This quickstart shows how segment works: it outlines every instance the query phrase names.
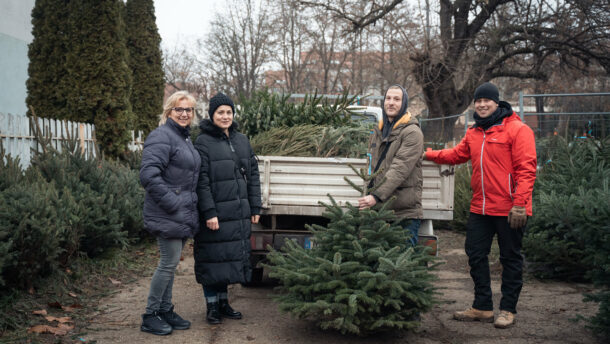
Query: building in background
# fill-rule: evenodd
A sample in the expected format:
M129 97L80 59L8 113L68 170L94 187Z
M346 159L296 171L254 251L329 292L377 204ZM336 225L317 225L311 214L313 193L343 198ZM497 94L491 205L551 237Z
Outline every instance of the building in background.
M32 40L32 35L31 12L34 6L35 0L2 0L0 3L0 85L2 85L2 92L0 92L0 113L9 113L22 116L26 116L26 83L28 76L28 45Z

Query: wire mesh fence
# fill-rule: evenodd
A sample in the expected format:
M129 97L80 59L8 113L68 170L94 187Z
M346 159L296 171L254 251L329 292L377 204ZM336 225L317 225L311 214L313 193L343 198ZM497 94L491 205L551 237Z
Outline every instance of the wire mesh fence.
M570 141L587 138L603 140L610 136L610 91L600 93L550 94L526 94L520 93L518 101L513 105L513 109L533 131L537 141L545 141L547 137L559 136ZM466 130L474 125L473 110L469 110L462 114L450 115L440 118L421 118L420 123L425 139L425 146L435 149L441 149L455 146L464 137Z

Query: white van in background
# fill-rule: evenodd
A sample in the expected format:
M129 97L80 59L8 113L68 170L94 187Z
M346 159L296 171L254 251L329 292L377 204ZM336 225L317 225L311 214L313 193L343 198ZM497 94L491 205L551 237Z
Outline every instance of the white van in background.
M382 109L379 107L353 105L346 108L355 114L352 115L352 120L359 120L366 123L378 123L382 118Z

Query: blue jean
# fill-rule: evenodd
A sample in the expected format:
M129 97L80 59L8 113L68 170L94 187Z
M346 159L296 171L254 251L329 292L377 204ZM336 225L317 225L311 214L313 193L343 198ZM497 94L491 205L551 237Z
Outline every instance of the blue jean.
M151 314L156 311L161 312L166 312L170 310L172 306L172 292L175 270L180 260L182 250L187 239L168 239L158 238L159 249L160 253L160 259L159 264L152 278L146 309L146 314Z
M203 286L204 295L207 301L208 300L218 300L217 296L223 296L223 300L226 296L228 291L228 287L229 286L225 285L220 286L216 285L217 286Z
M411 235L411 237L409 240L410 244L413 246L417 245L418 241L418 235L419 229L421 225L421 220L419 219L407 219L403 220L402 225L404 229L409 231Z

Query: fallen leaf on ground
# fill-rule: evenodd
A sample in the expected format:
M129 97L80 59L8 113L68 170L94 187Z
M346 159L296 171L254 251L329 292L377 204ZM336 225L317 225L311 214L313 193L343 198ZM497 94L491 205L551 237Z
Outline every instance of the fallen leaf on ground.
M61 336L66 334L71 330L75 327L74 326L63 324L59 324L58 327L55 327L47 325L36 325L28 329L28 333L40 333L38 334L48 333Z
M121 285L122 283L122 282L109 277L110 282L114 285L117 286Z
M32 312L33 314L38 315L47 315L47 311L44 309L40 310L36 310Z
M83 307L83 306L79 304L73 304L69 306L62 306L62 309L67 312L72 312L76 309L84 308Z
M46 316L45 319L50 322L57 321L60 323L63 323L72 322L72 319L69 317L62 317Z

